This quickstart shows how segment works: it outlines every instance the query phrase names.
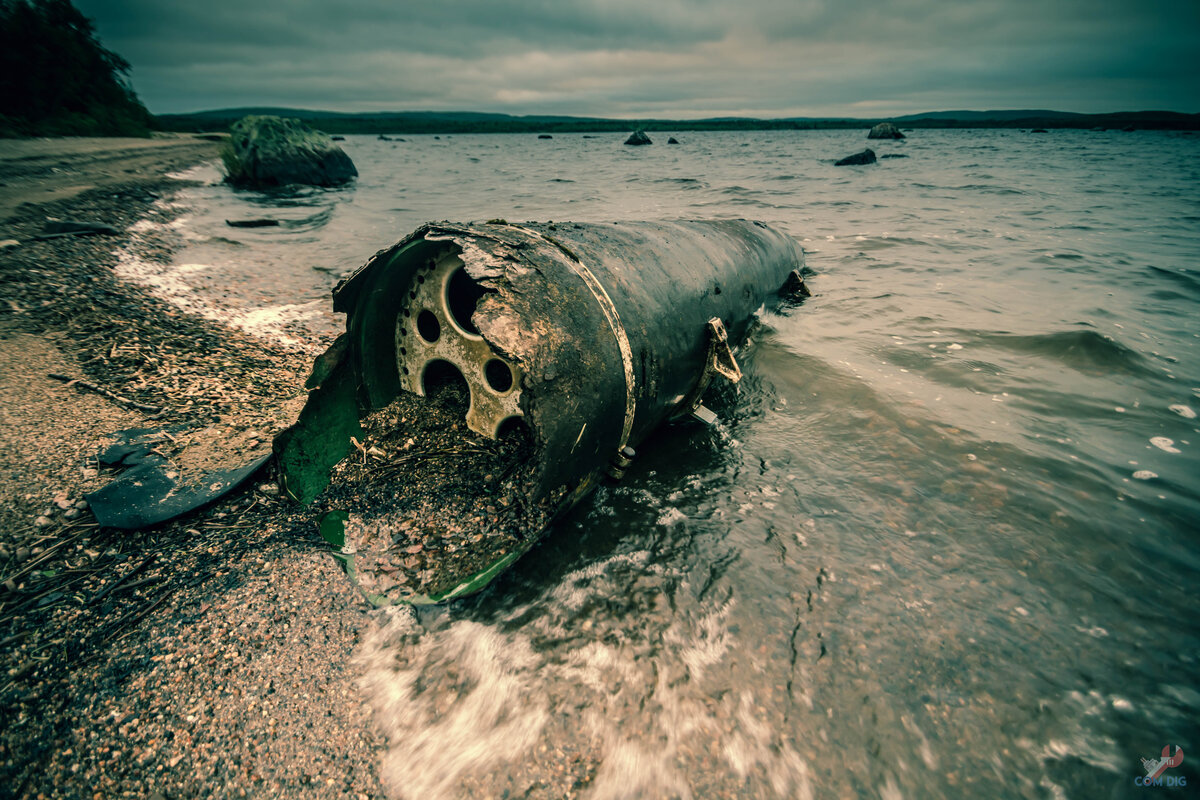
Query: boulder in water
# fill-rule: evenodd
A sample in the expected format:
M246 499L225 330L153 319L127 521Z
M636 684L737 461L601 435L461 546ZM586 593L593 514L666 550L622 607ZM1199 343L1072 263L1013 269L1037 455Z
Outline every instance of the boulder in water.
M876 125L871 129L868 135L868 139L905 139L904 135L892 122L884 122Z
M844 158L835 163L836 166L852 165L865 165L875 163L877 159L874 151L868 148L861 152Z
M233 125L228 147L221 153L228 172L227 179L232 184L254 188L267 188L292 184L331 186L345 183L357 176L357 171L349 156L334 143L329 135L313 130L299 120L272 116L247 116Z
M629 145L648 145L652 144L652 140L642 130L638 130L631 134L624 144Z

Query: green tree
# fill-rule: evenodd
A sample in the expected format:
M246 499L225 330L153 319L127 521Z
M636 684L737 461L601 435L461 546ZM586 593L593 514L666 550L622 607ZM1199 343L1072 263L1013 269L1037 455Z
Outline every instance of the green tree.
M140 102L128 81L129 62L103 47L97 38L93 23L67 0L0 0L0 135L12 136L33 135L122 135L145 136L154 125L154 119Z

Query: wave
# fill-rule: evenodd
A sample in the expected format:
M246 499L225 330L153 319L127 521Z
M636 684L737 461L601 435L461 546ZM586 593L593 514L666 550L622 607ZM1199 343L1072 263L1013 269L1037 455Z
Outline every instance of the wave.
M1101 375L1119 372L1135 375L1151 375L1156 374L1139 353L1110 336L1091 330L1077 330L1027 335L988 333L977 334L976 339L981 342L1010 351L1052 359L1079 372L1094 375Z
M1194 295L1200 295L1200 279L1189 271L1181 269L1175 270L1150 265L1149 270L1154 276L1164 278L1172 282L1178 287L1182 288Z

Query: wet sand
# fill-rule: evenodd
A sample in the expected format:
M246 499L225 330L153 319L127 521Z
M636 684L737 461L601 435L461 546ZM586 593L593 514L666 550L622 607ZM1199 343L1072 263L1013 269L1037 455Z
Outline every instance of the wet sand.
M95 453L117 430L166 427L177 432L162 445L170 456L233 463L261 452L298 409L311 353L289 350L189 315L116 278L112 270L126 235L35 239L49 218L93 221L124 231L139 219L167 214L155 203L180 186L164 175L217 156L218 144L183 135L149 140L80 139L0 140L0 302L0 795L35 798L266 796L360 798L381 796L376 775L379 745L347 661L367 623L366 604L329 557L309 517L280 499L269 467L221 502L171 523L129 533L100 528L80 498L115 475L97 463ZM141 240L139 258L167 258L171 243Z

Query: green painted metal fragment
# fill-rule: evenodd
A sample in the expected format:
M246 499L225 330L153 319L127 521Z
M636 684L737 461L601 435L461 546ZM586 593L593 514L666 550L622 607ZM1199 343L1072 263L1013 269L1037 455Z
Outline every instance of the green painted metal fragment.
M362 436L354 381L349 376L353 373L344 363L329 372L328 379L311 392L296 424L281 433L274 444L283 488L294 499L303 504L311 503L328 485L330 471L349 451L351 438Z
M322 538L332 546L339 549L345 548L345 523L348 519L348 513L343 510L333 510L323 515L319 522L319 527Z

